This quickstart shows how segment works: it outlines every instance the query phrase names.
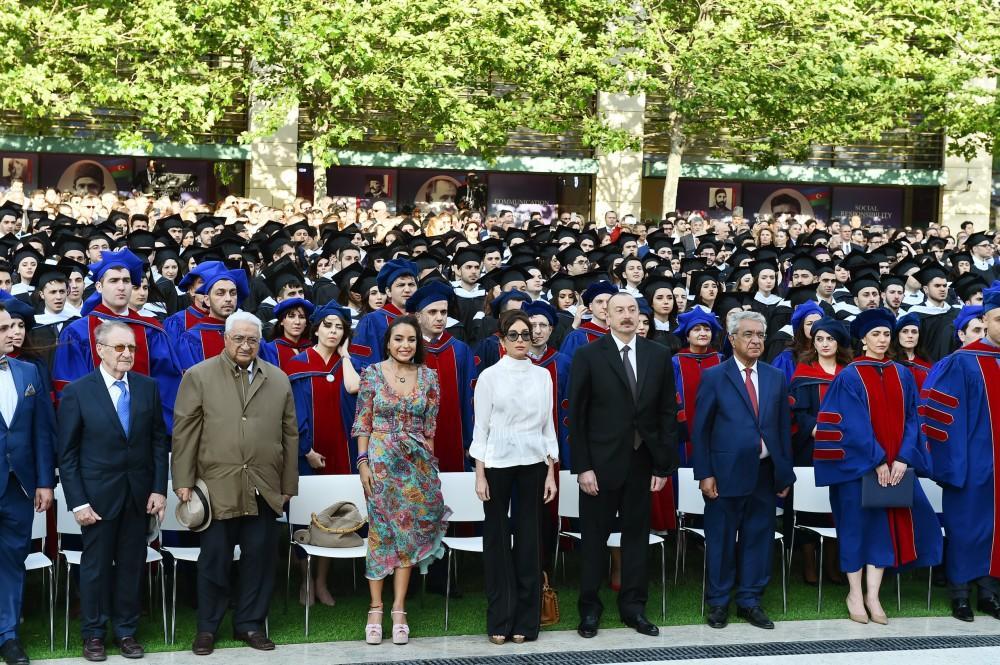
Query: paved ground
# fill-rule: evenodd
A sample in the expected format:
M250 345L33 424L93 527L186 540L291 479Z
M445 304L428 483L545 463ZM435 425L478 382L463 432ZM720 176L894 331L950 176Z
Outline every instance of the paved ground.
M189 652L152 653L143 661L149 665L173 665L197 662L207 665L297 665L311 661L323 665L412 661L527 665L649 663L684 661L694 663L728 663L734 665L778 664L783 665L856 665L878 653L877 665L959 663L1000 663L1000 621L979 615L974 623L968 624L949 618L892 619L889 626L861 625L845 620L779 622L774 631L759 630L745 624L734 624L721 631L702 626L663 627L658 638L643 637L628 629L603 630L594 640L583 640L571 631L543 633L539 640L530 644L494 646L483 637L414 638L408 646L394 646L388 640L380 646L369 646L360 641L279 646L276 652L264 653L245 648L221 649L209 658L197 658ZM38 661L50 665L79 665L81 658ZM108 662L125 662L117 655Z

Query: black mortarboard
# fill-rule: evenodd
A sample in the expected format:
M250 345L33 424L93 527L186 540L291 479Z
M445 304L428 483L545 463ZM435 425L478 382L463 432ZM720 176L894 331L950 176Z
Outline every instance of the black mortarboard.
M295 265L290 256L286 256L281 259L265 267L262 273L266 283L273 296L277 297L280 293L282 288L289 284L298 284L304 286L305 282L304 278L301 272Z
M921 285L926 286L935 278L941 278L947 280L947 272L938 264L934 263L925 266L915 274L916 279Z

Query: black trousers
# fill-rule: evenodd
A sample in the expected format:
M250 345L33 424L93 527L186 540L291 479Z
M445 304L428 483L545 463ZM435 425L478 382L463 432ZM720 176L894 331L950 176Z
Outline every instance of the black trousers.
M963 599L967 599L970 597L971 587L974 583L978 588L978 597L979 601L983 601L1000 597L1000 579L989 576L984 576L971 582L961 583L953 583L949 581L948 587L950 596L952 600Z
M109 618L116 639L135 635L141 611L143 570L145 566L147 516L144 509L138 508L132 499L128 497L117 517L111 518L101 515L102 519L92 525L82 527L82 555L79 574L81 622L81 632L84 640L95 637L104 639Z
M277 559L277 515L259 495L257 501L258 515L219 520L213 519L208 528L201 533L201 551L198 561L198 605L197 616L198 632L216 633L229 604L231 593L231 571L234 547L238 544L241 549L233 618L234 632L262 632L272 596Z
M581 567L580 593L578 608L581 617L600 617L604 608L598 594L608 564L607 540L618 517L621 530L621 587L618 596L618 609L622 621L644 613L648 595L647 569L650 527L650 487L652 459L644 444L632 452L625 484L615 489L600 486L596 497L580 491ZM571 487L562 491L573 491Z
M487 601L487 635L522 635L529 639L536 639L540 628L541 594L541 535L546 514L544 509L543 495L547 464L539 464L501 468L487 468L485 472L491 499L484 503L485 521L483 531L485 586ZM512 510L513 526L508 515L508 508ZM513 530L513 551L510 545ZM516 497L512 505L512 496Z

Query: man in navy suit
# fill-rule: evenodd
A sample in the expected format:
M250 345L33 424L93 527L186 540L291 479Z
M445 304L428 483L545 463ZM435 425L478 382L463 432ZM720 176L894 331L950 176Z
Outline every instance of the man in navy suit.
M45 512L52 503L54 483L54 446L55 430L53 409L34 365L6 357L13 347L13 318L0 303L0 655L8 665L27 665L29 660L17 638L17 628L19 624L25 571L24 562L29 552L33 512Z
M783 372L759 360L764 348L765 320L758 312L734 312L726 322L734 357L703 373L697 396L692 437L694 444L694 473L706 502L704 522L706 536L708 625L720 629L728 624L728 605L734 585L738 615L759 628L774 628L761 606L761 597L770 577L775 521L775 496L784 497L795 480L792 464L790 422L787 385Z
M110 618L116 642L125 658L142 658L144 649L134 638L141 610L141 580L145 562L148 514L162 520L166 497L168 469L168 446L161 401L155 380L131 371L135 358L136 338L130 327L121 321L106 321L94 330L101 363L95 371L69 384L63 391L59 410L58 441L61 479L67 503L82 528L83 552L80 569L81 625L84 658L90 661L105 661L105 628Z

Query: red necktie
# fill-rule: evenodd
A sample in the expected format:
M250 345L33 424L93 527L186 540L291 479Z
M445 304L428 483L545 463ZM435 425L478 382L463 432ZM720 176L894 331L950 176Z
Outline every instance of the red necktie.
M757 393L752 380L752 368L745 368L746 377L745 384L748 393L749 399L755 413L755 415L759 417L759 409ZM763 442L761 439L760 446L760 452L763 453Z

